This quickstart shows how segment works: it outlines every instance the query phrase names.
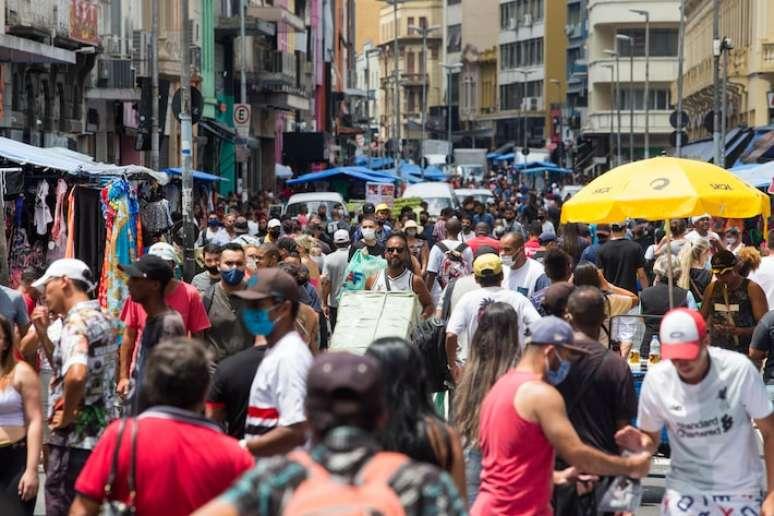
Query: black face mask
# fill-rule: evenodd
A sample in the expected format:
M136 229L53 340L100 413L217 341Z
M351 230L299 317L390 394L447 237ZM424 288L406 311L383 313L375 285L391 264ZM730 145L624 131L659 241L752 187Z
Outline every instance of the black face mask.
M211 275L215 276L219 276L220 273L218 265L214 265L216 266L206 267L206 269Z

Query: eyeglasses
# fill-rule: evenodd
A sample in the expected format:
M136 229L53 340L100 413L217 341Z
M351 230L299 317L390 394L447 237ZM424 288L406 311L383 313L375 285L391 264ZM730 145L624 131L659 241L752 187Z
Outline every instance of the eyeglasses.
M404 252L406 248L400 247L390 247L386 248L386 254L391 254L395 253L400 254Z

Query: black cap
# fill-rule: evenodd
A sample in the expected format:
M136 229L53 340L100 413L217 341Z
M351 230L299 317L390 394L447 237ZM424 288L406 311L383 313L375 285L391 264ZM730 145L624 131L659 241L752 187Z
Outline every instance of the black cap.
M118 268L126 274L130 278L138 278L158 281L164 284L168 283L174 276L173 271L168 262L156 255L146 254L134 263L129 265L123 265L119 264Z
M277 298L282 300L299 301L297 281L290 274L277 268L267 268L265 269L259 269L250 279L245 290L234 292L233 295L248 300L258 300L268 298Z
M711 259L711 267L713 271L724 271L722 270L735 267L737 263L737 257L731 252L727 250L721 250L714 254Z

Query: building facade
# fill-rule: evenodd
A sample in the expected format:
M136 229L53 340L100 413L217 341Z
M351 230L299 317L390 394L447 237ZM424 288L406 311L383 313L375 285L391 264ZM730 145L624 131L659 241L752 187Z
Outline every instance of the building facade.
M444 40L445 62L444 98L452 110L452 139L458 147L492 146L495 130L495 122L487 118L493 114L497 107L497 52L498 32L491 29L498 25L500 8L496 2L466 2L458 0L451 0L444 3ZM437 124L445 128L448 122L444 119Z
M496 122L495 144L499 145L515 143L519 146L541 147L555 145L559 140L558 106L563 104L566 88L566 50L567 46L566 29L567 9L565 3L547 0L500 0L498 51L498 112L490 118Z
M729 129L741 125L756 127L771 124L774 119L774 17L774 4L769 0L728 0L721 3L720 16L720 38L730 38L734 48L728 53L727 125ZM686 130L690 141L712 135L703 126L704 119L713 109L713 71L712 42L713 2L709 0L686 0L685 58L684 67L684 109L690 117Z
M419 0L408 3L397 3L397 27L395 21L396 13L392 5L385 5L380 9L379 32L380 79L382 92L379 112L381 117L380 124L384 131L381 137L386 140L398 138L404 150L404 155L418 156L419 143L422 137L422 116L424 108L426 127L433 106L441 106L443 77L442 73L443 19L442 0ZM395 52L394 45L396 33L398 42L398 76L396 82L395 69ZM426 37L427 49L423 45L423 38L415 29L434 29Z
M676 79L679 15L679 0L588 0L588 19L589 31L587 40L588 80L588 114L583 125L583 134L592 146L592 152L601 167L607 156L608 168L616 163L619 150L617 143L621 133L621 159L625 162L630 160L629 135L633 133L634 160L643 157L646 120L645 101L646 41L645 18L631 10L644 10L650 14L649 107L648 129L650 142L649 155L654 157L671 146L669 136L674 131L669 122L669 115L675 102L672 95L672 83Z

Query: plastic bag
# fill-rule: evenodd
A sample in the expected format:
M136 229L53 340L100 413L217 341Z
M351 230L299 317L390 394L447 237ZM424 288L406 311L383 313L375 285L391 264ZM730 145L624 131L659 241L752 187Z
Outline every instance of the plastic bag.
M640 480L622 476L618 476L613 479L603 496L598 506L598 512L634 512L640 507L643 490L642 485Z
M362 249L358 249L353 255L345 271L343 283L341 289L341 293L348 291L355 291L364 290L366 286L366 282L368 278L386 268L387 262L382 258L364 253Z

